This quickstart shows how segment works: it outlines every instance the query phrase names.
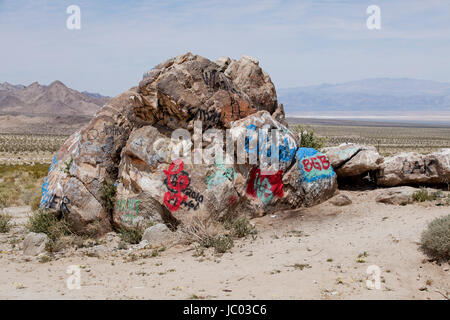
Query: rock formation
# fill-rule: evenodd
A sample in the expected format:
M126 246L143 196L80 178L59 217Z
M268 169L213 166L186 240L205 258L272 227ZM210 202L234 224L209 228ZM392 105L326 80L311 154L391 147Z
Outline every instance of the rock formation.
M425 155L412 152L408 153L403 153L385 158L384 162L377 174L377 184L381 186L415 185L432 184L450 184L450 149L441 149L440 151Z
M274 85L255 59L246 56L238 61L222 57L216 63L189 52L158 65L145 74L139 85L110 100L94 117L89 124L71 136L56 154L43 186L41 206L67 219L75 231L81 233L104 233L113 228L129 228L148 223L164 223L172 229L181 224L188 224L193 215L219 219L240 215L252 217L284 209L315 205L333 196L337 186L335 173L326 155L310 148L300 148L298 138L285 124L283 106L278 104ZM276 164L262 165L263 158L278 159ZM275 130L279 135L264 135Z
M375 147L371 146L367 146L349 143L333 147L325 148L324 152L329 159L336 173L340 177L345 177L358 176L368 172L377 170L380 166L383 160L381 156L378 153Z

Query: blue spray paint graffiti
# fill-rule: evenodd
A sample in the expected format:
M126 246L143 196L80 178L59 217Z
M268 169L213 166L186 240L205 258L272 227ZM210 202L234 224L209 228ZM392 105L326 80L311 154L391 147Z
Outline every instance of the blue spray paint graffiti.
M265 154L270 158L272 154L272 150L276 150L278 148L274 143L270 144L269 135L261 134L260 130L258 133L256 125L252 124L246 127L247 132L247 136L245 138L245 149L249 154L256 152L258 156ZM289 139L285 136L278 147L279 155L279 161L290 162L294 159L297 148L296 143L289 144ZM250 149L250 141L254 139L255 132L257 132L257 144L256 148Z
M335 173L330 163L325 155L312 148L299 148L296 154L298 161L298 169L302 171L302 175L303 179L307 182L312 182L321 179L333 177Z
M218 169L215 173L211 175L206 178L207 186L208 190L216 187L220 185L226 181L227 179L233 182L235 178L236 173L233 167L225 168L225 166L221 163L217 163L216 165Z
M49 182L48 177L52 170L53 171L57 164L56 156L54 156L51 164L48 171L47 177L45 177L44 182L42 186L42 190L41 197L40 207L47 207L52 203L54 195L54 193L49 192L48 188L49 186Z

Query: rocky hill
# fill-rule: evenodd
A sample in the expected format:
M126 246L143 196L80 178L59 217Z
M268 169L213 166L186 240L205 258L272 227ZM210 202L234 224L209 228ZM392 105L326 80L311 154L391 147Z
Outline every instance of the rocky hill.
M0 83L0 113L14 115L77 115L85 116L92 115L109 100L109 97L104 97L100 95L83 92L82 93L68 87L59 81L55 81L47 86L35 82L28 86L8 84L8 82Z

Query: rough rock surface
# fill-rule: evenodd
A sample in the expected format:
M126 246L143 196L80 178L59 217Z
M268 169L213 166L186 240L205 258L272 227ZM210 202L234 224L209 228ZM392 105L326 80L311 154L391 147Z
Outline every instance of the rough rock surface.
M146 241L150 244L152 245L159 246L164 244L171 240L173 238L172 233L168 227L164 224L160 223L150 227L146 229L143 235L142 240L142 241Z
M387 189L381 189L379 194L376 198L376 202L388 204L401 205L405 205L413 202L413 196L414 192L418 191L419 189L411 187L405 186L400 187L395 187Z
M336 195L338 196L333 197L330 201L333 205L338 206L344 206L349 205L353 202L351 200L348 196L341 194Z
M415 185L432 184L446 184L450 183L450 149L442 149L436 152L426 155L419 154L414 152L408 153L403 153L390 157L385 158L384 162L377 173L377 184L381 186Z
M344 177L357 176L370 171L374 171L378 169L383 160L374 146L367 146L349 143L333 147L325 148L324 152L329 159L336 173L340 177Z
M268 74L263 71L259 66L258 60L244 55L239 61L233 60L232 59L224 72L233 82L235 85L248 95L253 105L259 110L266 110L272 114L277 109L277 97L275 88Z
M32 232L28 233L24 240L23 245L23 254L26 255L35 256L39 254L44 252L45 250L46 243L48 242L48 238L46 234L42 233L35 233Z
M245 57L238 61L223 58L215 63L199 56L188 53L164 62L145 74L139 85L112 99L98 112L88 125L71 136L56 154L43 187L41 206L66 217L77 232L108 232L113 227L130 227L152 223L164 223L174 230L180 223L189 223L193 214L217 219L230 215L246 215L250 217L265 214L285 208L313 205L329 199L337 188L336 175L326 156L313 149L299 148L298 137L283 123L284 113L282 106L277 106L276 92L273 84L254 59ZM261 159L271 155L272 149L279 155L279 166L260 167ZM270 147L273 143L272 137L265 136L260 130L278 129L280 145L278 151ZM179 129L187 129L190 137L174 135L179 133ZM239 163L243 151L246 162ZM222 150L225 157L217 161ZM224 145L218 147L216 142L221 140Z

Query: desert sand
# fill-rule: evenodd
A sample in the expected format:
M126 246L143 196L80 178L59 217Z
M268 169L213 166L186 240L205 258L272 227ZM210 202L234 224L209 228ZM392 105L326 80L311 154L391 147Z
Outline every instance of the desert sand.
M100 240L109 249L97 257L87 254L89 247L58 254L50 262L40 263L37 257L25 257L21 251L22 239L26 233L24 225L29 207L8 208L4 211L13 214L16 225L9 233L0 235L0 299L217 299L448 299L450 288L450 265L446 263L439 264L430 260L418 250L418 242L422 231L432 219L449 214L450 206L437 206L432 202L411 204L404 206L388 205L375 202L375 197L380 190L364 191L340 191L352 199L353 204L343 207L336 207L328 201L317 206L269 215L251 220L258 230L256 238L249 237L236 241L231 251L219 256L209 249L201 256L196 255L194 245L174 245L153 258L149 253L152 249L117 249L118 235L109 234ZM372 265L378 266L381 271L381 289L369 289L366 284L367 268ZM81 289L67 289L66 281L71 276L65 272L70 265L81 266ZM357 258L365 252L365 257Z

